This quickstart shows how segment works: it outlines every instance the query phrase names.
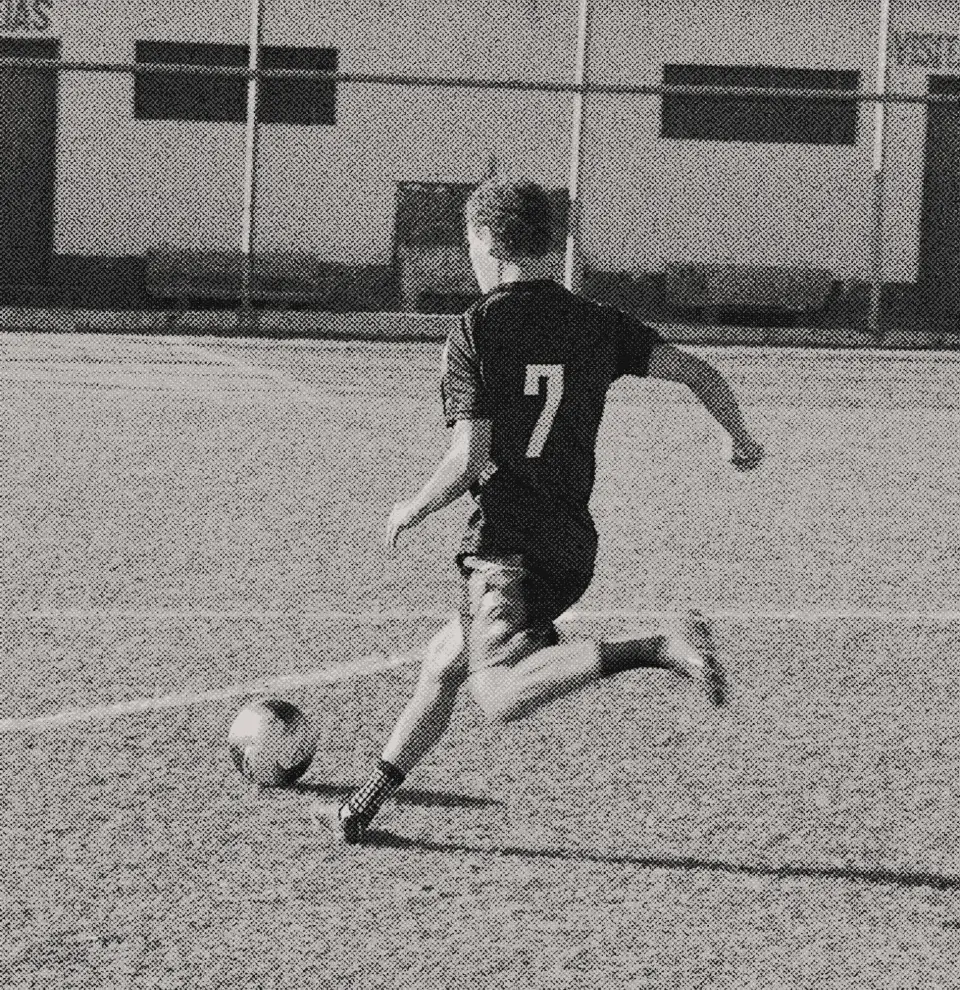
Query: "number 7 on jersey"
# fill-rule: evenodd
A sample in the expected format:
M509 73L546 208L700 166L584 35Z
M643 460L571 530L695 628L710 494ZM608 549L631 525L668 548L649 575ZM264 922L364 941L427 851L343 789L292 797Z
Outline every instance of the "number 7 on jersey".
M545 402L530 439L526 454L527 458L540 458L553 424L562 398L564 387L563 364L533 364L526 367L525 396L540 396L540 381L546 378L547 384Z

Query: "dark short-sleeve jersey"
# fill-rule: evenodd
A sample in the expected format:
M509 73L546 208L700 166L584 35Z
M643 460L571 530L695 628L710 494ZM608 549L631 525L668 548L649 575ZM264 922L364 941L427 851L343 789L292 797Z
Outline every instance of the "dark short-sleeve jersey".
M583 299L550 280L511 283L491 292L466 312L443 348L441 387L446 424L466 419L489 419L492 423L491 466L472 492L478 506L465 537L460 556L472 553L522 553L546 566L576 566L576 559L596 553L596 537L588 506L595 478L595 446L609 386L622 375L646 376L652 349L663 341L656 331L619 310Z

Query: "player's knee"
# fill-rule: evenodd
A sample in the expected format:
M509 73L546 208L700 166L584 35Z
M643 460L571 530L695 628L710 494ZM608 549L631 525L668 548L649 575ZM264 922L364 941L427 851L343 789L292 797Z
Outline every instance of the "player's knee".
M471 628L469 644L470 655L475 668L511 664L522 658L524 644L522 632L514 622L504 619L496 619L488 622L478 618Z
M511 671L503 669L494 669L478 672L471 677L471 693L489 723L504 724L517 720L523 716L524 710L513 688Z
M437 681L464 680L467 669L467 659L464 647L462 628L458 619L446 624L428 643L422 670L422 675Z

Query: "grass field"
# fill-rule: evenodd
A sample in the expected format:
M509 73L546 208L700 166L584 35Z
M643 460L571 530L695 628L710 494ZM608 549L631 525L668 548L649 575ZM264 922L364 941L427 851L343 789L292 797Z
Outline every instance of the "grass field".
M707 354L730 376L770 454L761 472L741 477L720 461L717 434L702 411L677 389L657 383L617 384L603 425L595 511L603 543L595 583L565 627L571 631L623 633L694 603L715 616L736 692L722 715L660 675L626 675L559 704L528 724L488 727L465 696L450 733L383 815L371 846L341 851L324 845L308 811L315 796L345 795L370 765L414 683L417 649L450 610L456 586L451 560L465 506L431 519L391 557L379 545L388 506L416 486L445 446L435 379L438 346L13 335L0 336L0 783L0 982L4 987L325 988L943 988L960 987L960 639L958 358L927 355L718 350ZM307 778L297 790L256 793L226 759L225 728L255 683L273 688L319 717L324 745Z

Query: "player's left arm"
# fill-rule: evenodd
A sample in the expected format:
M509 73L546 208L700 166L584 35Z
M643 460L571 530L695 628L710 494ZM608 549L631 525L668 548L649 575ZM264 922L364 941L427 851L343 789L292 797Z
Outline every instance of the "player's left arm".
M395 548L400 532L417 525L432 513L450 504L466 493L488 465L491 451L491 421L486 419L461 419L454 424L450 446L434 472L414 498L395 504L388 518L384 544L389 548Z
M716 368L696 356L664 343L659 343L651 350L648 368L648 376L686 385L730 437L730 462L740 470L749 470L759 465L764 455L763 447L753 438L744 421L737 399L725 378Z

